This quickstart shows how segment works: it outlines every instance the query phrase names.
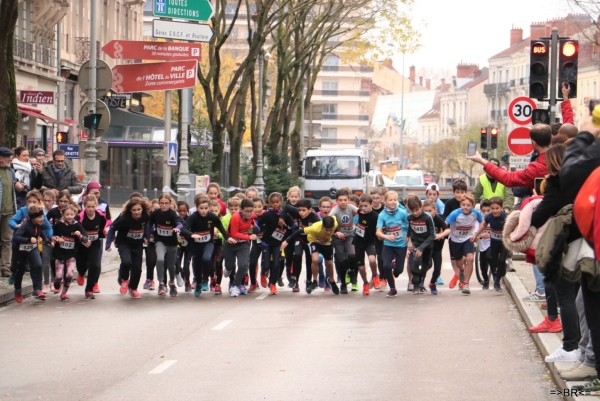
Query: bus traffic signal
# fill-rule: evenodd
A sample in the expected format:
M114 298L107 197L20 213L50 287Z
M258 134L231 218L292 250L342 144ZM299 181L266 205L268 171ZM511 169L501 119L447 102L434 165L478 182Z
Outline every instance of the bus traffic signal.
M530 59L529 97L533 99L542 100L548 97L549 71L549 49L550 39L539 39L531 42Z
M481 136L480 143L480 147L485 150L486 150L488 145L487 142L487 138L488 134L487 132L487 128L483 127L485 128L481 128L480 132Z
M558 78L557 98L562 99L562 84L567 83L570 88L568 98L577 98L577 84L578 62L578 52L579 48L577 40L567 39L560 39L558 43Z
M498 145L498 141L499 129L494 127L494 128L491 129L491 149L497 149Z

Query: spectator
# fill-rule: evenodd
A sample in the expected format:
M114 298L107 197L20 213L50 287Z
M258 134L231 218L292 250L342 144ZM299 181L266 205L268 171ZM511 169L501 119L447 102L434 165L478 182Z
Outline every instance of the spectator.
M1 241L0 256L0 272L3 277L8 277L12 274L10 272L12 251L11 242L13 232L8 223L16 212L15 172L10 166L11 158L14 152L4 147L0 147L0 237Z
M43 169L43 186L54 191L55 195L58 196L59 192L66 189L71 193L71 195L81 193L84 189L84 185L79 180L74 170L66 165L66 155L64 151L60 150L55 150L52 156L52 162L48 162Z
M43 167L46 162L45 159L46 154L44 150L40 148L35 148L31 153L31 157L35 158L40 165L41 166Z
M15 185L17 208L20 208L26 205L26 195L31 189L40 188L42 183L41 176L33 167L29 160L29 151L24 147L20 146L15 149L15 157L12 161L11 166L15 173L16 181L17 181Z
M507 187L493 179L487 174L485 173L480 176L472 193L476 204L485 199L489 200L493 197L497 196L503 199L503 208L509 213L512 209L514 205L514 196L511 188ZM499 160L493 158L489 161L496 166L500 165Z

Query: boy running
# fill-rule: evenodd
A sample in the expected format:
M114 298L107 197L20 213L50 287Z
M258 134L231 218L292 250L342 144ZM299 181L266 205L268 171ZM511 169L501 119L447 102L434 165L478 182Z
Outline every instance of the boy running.
M359 200L359 207L360 211L357 216L358 220L356 226L356 234L353 241L356 254L357 264L363 283L363 295L369 295L370 291L369 281L367 279L365 264L365 253L367 254L369 263L372 273L373 281L377 276L376 253L376 248L375 243L377 239L376 234L377 223L379 214L372 209L372 196L368 194L362 194Z

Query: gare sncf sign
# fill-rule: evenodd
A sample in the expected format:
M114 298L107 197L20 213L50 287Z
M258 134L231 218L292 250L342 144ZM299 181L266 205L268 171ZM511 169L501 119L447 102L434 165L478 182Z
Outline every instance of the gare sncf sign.
M29 104L54 104L55 93L50 91L20 91L18 103Z

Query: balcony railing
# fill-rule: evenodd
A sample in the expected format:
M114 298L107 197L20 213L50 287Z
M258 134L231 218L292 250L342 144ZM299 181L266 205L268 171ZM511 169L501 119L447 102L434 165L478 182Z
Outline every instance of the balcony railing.
M329 65L325 65L322 67L322 71L343 72L361 72L365 73L367 72L371 72L375 71L373 67L365 66L347 66Z
M23 59L37 62L46 66L52 67L56 67L56 54L55 49L48 48L44 46L21 40L17 39L14 39L14 56Z
M500 83L488 84L484 85L484 93L488 96L495 96L497 92L498 94L499 95L505 95L509 90L509 83L505 82L504 83Z
M346 90L315 90L312 95L321 96L354 96L369 97L371 93L367 90L360 90L356 91Z
M367 115L352 115L330 114L325 114L325 112L322 116L323 121L324 120L357 121L369 121L369 116Z

